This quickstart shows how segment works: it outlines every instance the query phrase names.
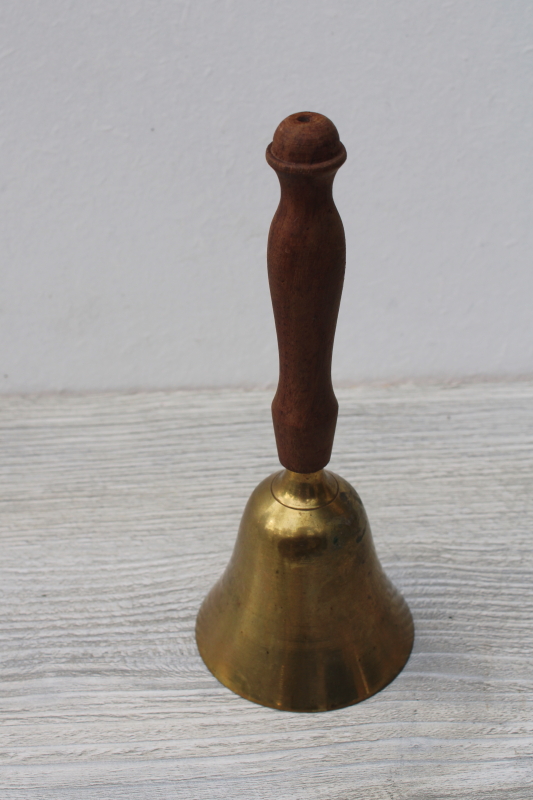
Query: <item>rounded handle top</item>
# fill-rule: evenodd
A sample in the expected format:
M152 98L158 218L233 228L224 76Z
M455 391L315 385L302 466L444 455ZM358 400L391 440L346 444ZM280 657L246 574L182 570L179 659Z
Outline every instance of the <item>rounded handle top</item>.
M330 119L319 113L306 111L293 114L285 118L278 126L274 134L273 140L267 149L267 161L277 171L291 172L312 171L321 171L325 168L339 168L346 158L346 151L339 138L337 128Z

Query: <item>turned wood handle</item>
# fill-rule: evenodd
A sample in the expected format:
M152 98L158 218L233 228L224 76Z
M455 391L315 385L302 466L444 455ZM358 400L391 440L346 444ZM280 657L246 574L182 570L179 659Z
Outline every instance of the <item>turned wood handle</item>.
M278 388L272 404L273 421L279 458L284 467L295 472L308 473L322 469L330 461L338 410L338 404L331 384L331 362L335 331L343 284L345 264L345 241L343 225L332 198L332 186L336 171L346 160L346 151L332 122L325 115L309 112L301 112L287 117L278 127L266 154L267 162L277 173L281 186L281 199L271 225L268 242L268 271L278 342L280 369Z

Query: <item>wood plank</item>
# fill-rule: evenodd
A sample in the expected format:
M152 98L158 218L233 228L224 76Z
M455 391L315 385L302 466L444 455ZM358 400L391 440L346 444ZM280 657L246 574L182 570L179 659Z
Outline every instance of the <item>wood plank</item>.
M533 553L533 382L506 384L369 387L339 390L340 416L331 467L353 483L365 501L381 561L410 604L417 625L414 652L403 674L381 693L359 705L326 714L301 715L261 708L231 694L207 672L196 651L193 630L198 605L229 559L241 511L254 485L277 466L269 408L272 392L216 391L1 398L0 565L0 796L4 800L133 799L141 798L327 800L528 799L533 791Z

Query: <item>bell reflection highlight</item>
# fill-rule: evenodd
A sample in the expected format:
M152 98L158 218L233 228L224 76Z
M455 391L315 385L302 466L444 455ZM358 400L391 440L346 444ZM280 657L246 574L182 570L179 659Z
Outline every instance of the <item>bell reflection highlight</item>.
M384 574L375 552L368 520L358 494L344 479L326 470L303 475L285 470L264 480L254 491L244 511L233 555L224 574L203 602L197 621L197 644L207 666L222 684L249 700L278 709L313 712L333 709L356 703L376 693L394 679L409 658L415 632L408 606Z

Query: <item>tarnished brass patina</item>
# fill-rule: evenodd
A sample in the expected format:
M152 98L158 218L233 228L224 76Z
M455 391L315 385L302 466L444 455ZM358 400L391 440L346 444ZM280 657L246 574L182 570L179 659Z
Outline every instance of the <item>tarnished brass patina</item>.
M326 470L306 475L284 470L262 481L252 494L244 512L232 558L221 580L215 585L203 603L197 621L197 642L203 660L220 682L247 699L274 708L297 711L323 711L356 703L378 692L398 674L409 657L413 641L413 623L407 604L388 580L375 553L367 516L357 492L342 478Z

